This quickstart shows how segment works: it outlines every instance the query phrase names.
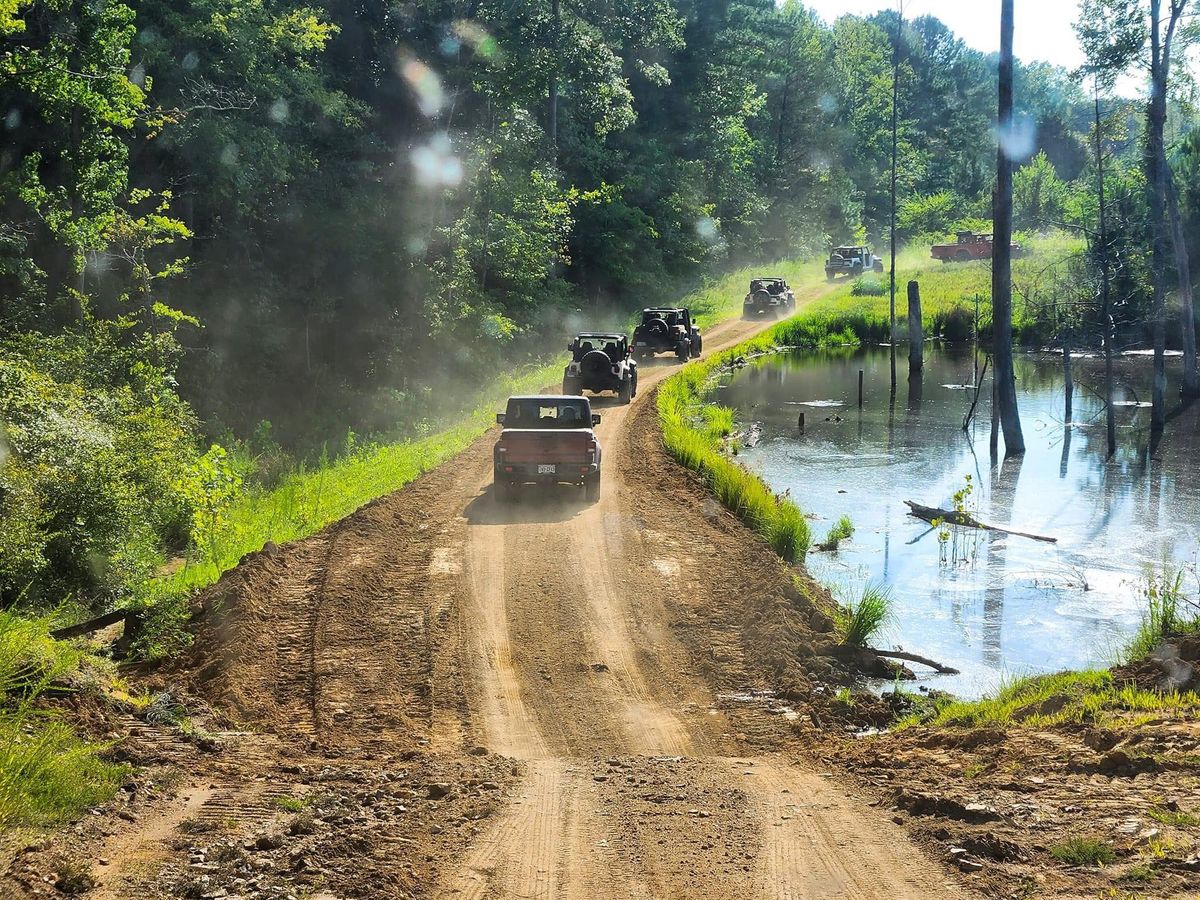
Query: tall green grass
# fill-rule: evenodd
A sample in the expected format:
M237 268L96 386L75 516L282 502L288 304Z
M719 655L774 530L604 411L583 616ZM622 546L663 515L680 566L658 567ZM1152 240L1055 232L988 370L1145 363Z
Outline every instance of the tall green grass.
M1167 570L1160 573L1152 573L1147 576L1143 592L1146 604L1138 630L1128 644L1118 655L1118 661L1125 663L1134 662L1149 657L1166 641L1175 637L1200 631L1200 609L1186 598L1183 583L1183 570Z
M0 830L20 825L53 825L72 818L85 808L104 801L115 791L125 773L124 768L104 761L100 755L102 748L82 739L38 703L45 692L78 668L83 654L49 636L50 619L24 619L9 611L0 611Z
M721 453L719 439L723 430L732 428L732 411L709 412L720 407L704 406L710 378L720 369L729 365L738 355L772 346L769 334L689 366L662 383L657 398L659 418L665 447L674 458L703 477L720 502L739 517L785 560L793 562L803 559L811 543L809 524L795 503L788 498L776 496L762 480Z
M940 335L952 340L968 340L973 329L975 298L979 297L980 331L990 333L991 262L985 261L944 264L931 258L927 244L907 246L897 257L897 324L900 338L907 336L907 282L915 279L920 286L924 335ZM1056 277L1064 275L1067 261L1084 248L1079 239L1063 233L1023 238L1031 253L1014 262L1013 280L1018 289L1014 309L1014 329L1019 340L1035 344L1049 336L1054 324L1046 320L1047 311L1055 306L1052 301ZM810 328L820 322L820 328L831 333L851 330L861 341L882 342L890 338L888 276L839 281L834 289L807 307L803 323L793 320L795 328ZM785 341L793 346L809 346L805 340ZM876 294L876 280L883 290Z
M893 608L892 597L887 587L883 585L872 584L865 587L860 597L845 604L839 611L837 622L839 631L845 644L856 647L867 647L873 638L878 635L891 619Z

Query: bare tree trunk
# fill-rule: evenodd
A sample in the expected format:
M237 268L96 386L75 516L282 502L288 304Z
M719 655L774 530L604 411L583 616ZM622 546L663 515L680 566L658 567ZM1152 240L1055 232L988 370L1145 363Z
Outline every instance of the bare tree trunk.
M1193 298L1193 287L1190 270L1190 257L1182 225L1178 202L1178 192L1170 169L1164 165L1166 185L1166 197L1179 285L1181 329L1183 356L1183 372L1180 392L1187 397L1200 397L1200 373L1197 369L1197 351L1195 314Z
M558 139L558 81L557 70L550 75L548 89L548 103L547 128L549 143L555 157L557 157ZM552 26L553 30L552 43L555 59L553 65L557 65L560 36L561 18L560 0L552 0Z
M1114 396L1113 345L1115 338L1115 326L1111 306L1111 279L1109 267L1106 196L1099 93L1097 88L1095 99L1095 121L1096 135L1095 142L1098 188L1101 280L1101 312L1100 321L1105 358L1105 386L1107 454L1110 459L1116 451L1116 436Z
M1146 179L1153 237L1151 270L1153 287L1152 320L1154 367L1151 425L1152 431L1162 431L1165 424L1165 398L1166 278L1168 231L1165 206L1164 137L1166 113L1166 96L1167 66L1162 36L1161 0L1150 0L1151 20L1151 96L1147 116Z
M1003 431L1006 457L1023 454L1025 446L1017 403L1013 354L1011 254L1012 221L1013 166L1006 144L1012 128L1014 71L1013 48L1014 19L1013 0L1002 0L999 78L999 125L1000 139L997 157L997 181L993 200L994 238L992 281L994 378L996 383L996 399L1000 424Z

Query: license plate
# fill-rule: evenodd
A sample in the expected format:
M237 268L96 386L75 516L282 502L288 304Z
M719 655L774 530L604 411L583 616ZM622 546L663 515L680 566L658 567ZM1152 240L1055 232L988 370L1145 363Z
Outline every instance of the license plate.
M556 474L556 465L552 464L539 464L537 467L537 474L542 475L549 475Z

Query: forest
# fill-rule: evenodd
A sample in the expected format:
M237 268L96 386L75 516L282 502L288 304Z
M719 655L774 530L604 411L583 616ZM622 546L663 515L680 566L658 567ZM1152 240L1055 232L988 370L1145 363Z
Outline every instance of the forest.
M892 114L896 110L897 240L924 242L966 227L988 229L995 168L996 57L971 50L934 17L845 16L827 24L795 0L622 0L616 3L301 3L290 0L10 0L0 6L0 108L5 136L0 171L0 605L46 612L68 602L98 610L133 602L165 563L210 540L223 509L251 485L270 486L364 447L426 438L472 411L489 385L553 359L564 332L579 322L620 324L641 305L675 297L741 265L822 255L837 241L871 241L880 253L890 237ZM1101 339L1089 316L1100 257L1111 259L1117 326L1127 346L1145 346L1155 290L1145 159L1146 100L1113 92L1114 70L1139 72L1146 41L1146 12L1133 0L1089 0L1080 33L1095 65L1077 73L1034 62L1016 65L1015 220L1019 233L1069 232L1085 244L1039 310L1083 346ZM1200 130L1195 130L1185 22L1166 104L1165 139L1188 246L1200 240ZM1096 252L1097 185L1108 192L1108 245Z

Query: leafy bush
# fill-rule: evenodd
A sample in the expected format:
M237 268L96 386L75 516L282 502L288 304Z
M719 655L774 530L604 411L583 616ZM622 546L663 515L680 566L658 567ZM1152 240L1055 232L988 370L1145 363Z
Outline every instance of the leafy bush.
M176 482L194 458L193 419L186 405L172 392L165 372L134 364L123 373L88 367L96 354L106 355L110 343L104 332L55 338L27 337L0 347L0 413L9 453L0 466L0 602L12 603L18 596L35 605L53 606L72 594L97 606L126 594L160 564L165 546L181 546L188 529L189 507Z
M837 623L844 643L851 646L864 647L877 635L890 619L892 614L892 597L887 587L882 585L867 585L860 598L845 605L840 612Z

